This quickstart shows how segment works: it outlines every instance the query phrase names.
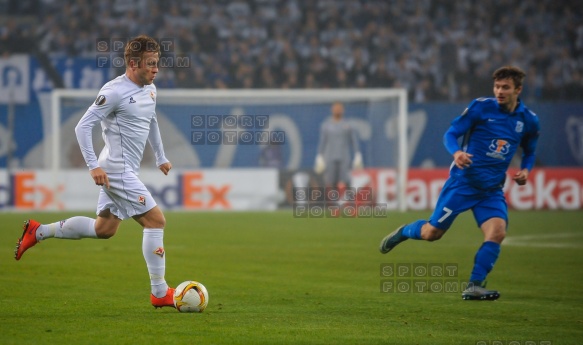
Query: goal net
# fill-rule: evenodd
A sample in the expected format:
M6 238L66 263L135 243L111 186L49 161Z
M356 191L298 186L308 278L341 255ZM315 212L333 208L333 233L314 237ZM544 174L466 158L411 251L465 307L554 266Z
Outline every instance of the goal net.
M330 117L331 103L341 101L345 108L344 118L356 129L365 167L396 170L397 198L400 211L405 209L405 189L408 169L407 148L407 97L405 89L273 90L209 90L159 89L156 98L158 120L167 156L175 168L184 169L217 168L247 168L265 166L277 167L282 170L313 170L319 139L321 124ZM98 94L98 90L54 90L51 95L51 144L45 152L50 151L50 168L56 178L61 170L85 167L74 133L74 127ZM268 146L277 146L275 162L266 161L261 152ZM146 169L154 166L154 158L148 144L142 165ZM97 155L103 146L99 125L94 130L94 145Z

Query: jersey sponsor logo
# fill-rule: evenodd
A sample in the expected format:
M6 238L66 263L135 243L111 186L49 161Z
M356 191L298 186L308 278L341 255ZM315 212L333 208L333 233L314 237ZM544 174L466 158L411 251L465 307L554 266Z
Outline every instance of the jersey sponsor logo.
M138 200L138 202L144 206L146 205L146 200L145 196L141 195L139 195Z
M489 146L490 152L486 153L487 156L498 159L505 160L506 156L506 155L510 150L510 144L508 141L501 139L493 139L490 145Z
M523 132L524 124L523 122L519 121L517 121L515 129L516 132L519 133Z
M136 103L136 101L132 98L134 97L130 97L129 103L132 104L132 103Z
M104 95L100 95L96 98L95 102L95 106L96 105L100 106L105 104L106 102L106 97Z
M161 257L162 259L164 256L165 252L163 247L159 247L157 248L152 252L155 254Z

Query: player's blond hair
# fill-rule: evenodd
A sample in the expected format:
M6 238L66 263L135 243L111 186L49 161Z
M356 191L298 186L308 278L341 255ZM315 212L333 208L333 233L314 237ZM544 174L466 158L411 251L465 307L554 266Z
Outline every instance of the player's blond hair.
M515 88L518 88L522 86L524 79L526 75L524 71L517 67L513 66L505 66L498 69L493 73L492 77L494 81L498 80L509 79L513 80Z
M141 62L144 52L156 52L159 57L161 53L160 46L156 40L148 36L144 35L141 35L134 38L127 43L125 47L124 58L126 66L129 67L130 65L130 61L135 61L137 66Z

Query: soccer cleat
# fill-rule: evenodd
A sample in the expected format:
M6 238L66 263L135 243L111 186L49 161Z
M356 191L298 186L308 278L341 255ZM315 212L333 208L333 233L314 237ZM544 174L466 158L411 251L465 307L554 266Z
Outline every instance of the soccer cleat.
M497 300L500 296L499 292L494 290L489 290L485 288L486 283L482 284L479 282L469 282L467 287L462 293L462 300Z
M402 235L405 225L403 225L388 235L381 241L379 249L382 254L385 254L389 252L396 246L400 243L408 239L408 238Z
M169 287L165 296L160 298L156 297L155 297L152 293L150 297L152 305L156 308L169 307L175 308L174 301L174 295L175 289Z
M25 221L23 228L23 233L20 239L18 239L15 251L15 259L19 261L24 252L38 243L36 236L36 232L38 228L41 224L34 220L30 219L30 220Z

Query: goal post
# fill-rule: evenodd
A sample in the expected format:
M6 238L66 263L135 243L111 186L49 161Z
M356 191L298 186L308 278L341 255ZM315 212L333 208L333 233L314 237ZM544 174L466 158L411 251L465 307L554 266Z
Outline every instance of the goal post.
M405 197L409 161L407 136L408 131L407 114L408 103L406 90L399 88L382 89L351 89L283 90L279 89L249 90L158 89L156 97L158 118L167 155L169 149L176 159L169 158L177 168L220 168L256 166L257 147L219 144L199 146L194 142L194 131L193 116L225 116L258 115L267 116L270 129L283 131L286 141L284 169L312 169L317 148L320 125L330 114L330 105L338 100L345 105L345 119L357 128L366 167L396 169L398 210L406 211ZM71 130L98 95L98 90L54 89L51 94L51 130L50 147L50 166L56 186L60 170L81 167L70 162L68 145L77 144ZM94 145L98 154L100 137L94 130ZM219 128L216 132L225 131Z

